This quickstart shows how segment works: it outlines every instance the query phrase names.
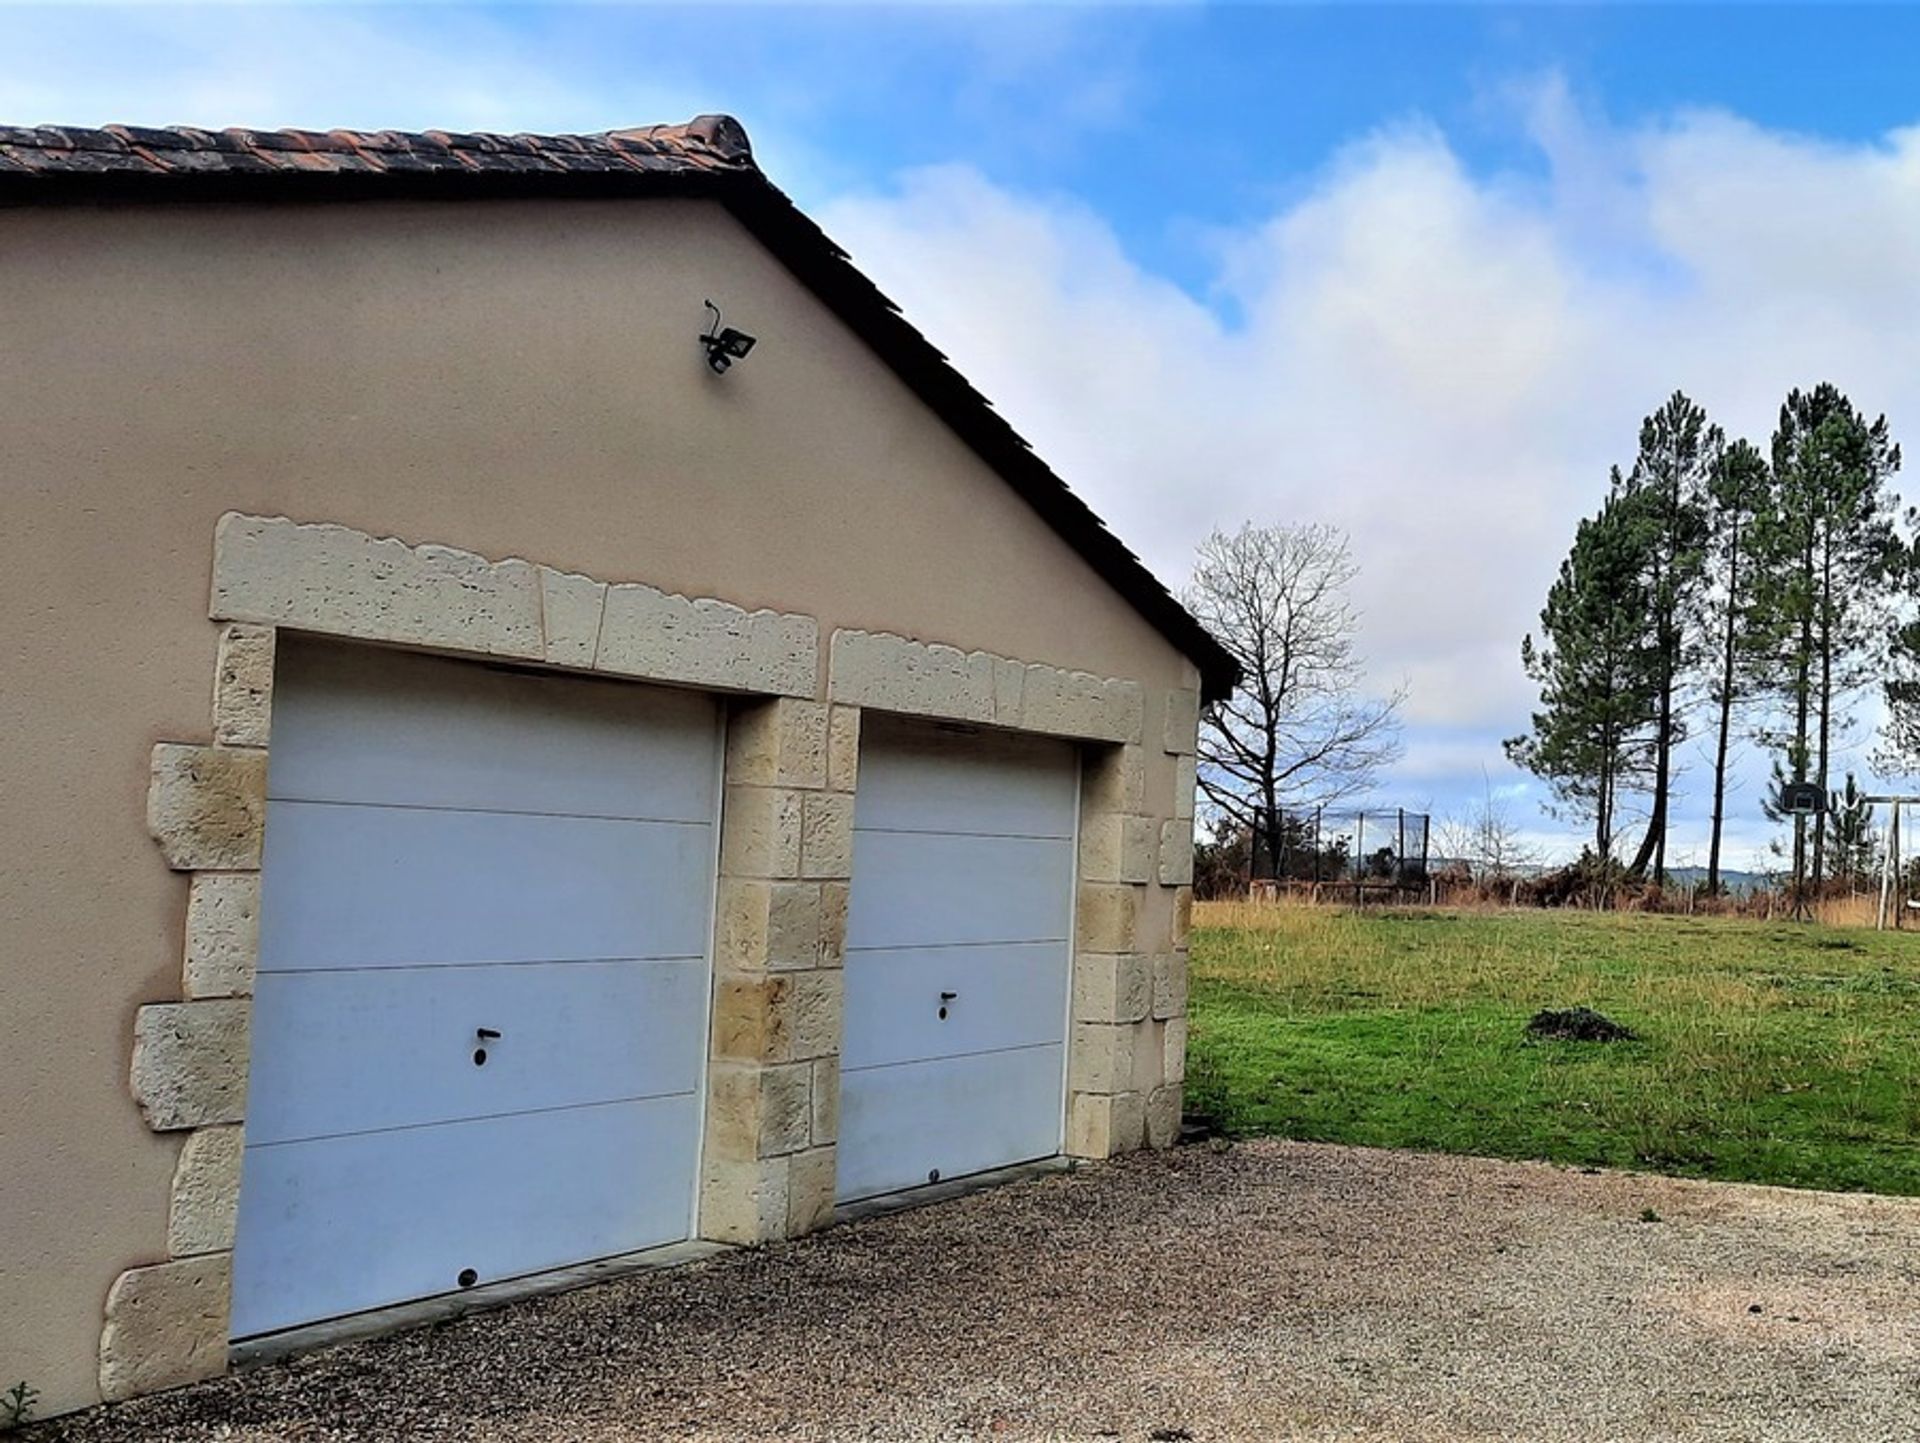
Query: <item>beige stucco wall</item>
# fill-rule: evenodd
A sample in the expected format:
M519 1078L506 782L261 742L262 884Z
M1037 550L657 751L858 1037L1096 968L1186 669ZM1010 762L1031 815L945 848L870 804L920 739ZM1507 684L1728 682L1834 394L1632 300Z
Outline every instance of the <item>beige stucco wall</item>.
M12 831L0 868L0 946L6 1033L0 1071L0 1388L25 1378L49 1413L93 1401L104 1294L121 1269L166 1256L166 1195L179 1140L149 1132L126 1089L133 1017L139 1004L177 998L186 878L168 871L143 822L152 744L206 739L217 633L207 611L214 524L226 510L320 521L818 617L823 641L838 627L887 631L1145 683L1149 732L1170 689L1194 685L1193 670L740 228L711 204L660 202L0 211L0 736L0 791ZM709 295L762 346L723 381L706 372L695 343ZM1171 789L1175 757L1146 746L1149 787ZM1170 894L1149 888L1144 905L1171 912Z

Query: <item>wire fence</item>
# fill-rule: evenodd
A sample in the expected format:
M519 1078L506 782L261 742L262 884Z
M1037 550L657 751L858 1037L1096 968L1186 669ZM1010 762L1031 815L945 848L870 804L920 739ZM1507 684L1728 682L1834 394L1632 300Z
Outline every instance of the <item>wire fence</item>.
M1260 813L1254 831L1249 881L1282 885L1349 884L1360 890L1423 888L1427 887L1431 821L1429 815L1398 808L1340 809L1284 809Z

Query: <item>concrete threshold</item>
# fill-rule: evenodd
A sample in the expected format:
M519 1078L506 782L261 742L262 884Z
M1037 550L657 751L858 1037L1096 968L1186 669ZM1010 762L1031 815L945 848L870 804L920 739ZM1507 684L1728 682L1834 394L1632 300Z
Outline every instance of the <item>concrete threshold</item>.
M565 1292L639 1273L682 1266L738 1250L731 1245L703 1240L691 1240L511 1279L305 1325L232 1343L229 1352L230 1365L236 1369L281 1360L292 1356L432 1324L534 1298Z
M831 1221L837 1225L948 1201L983 1190L1051 1174L1072 1170L1080 1164L1078 1159L1056 1156L954 1178L850 1202L836 1208Z

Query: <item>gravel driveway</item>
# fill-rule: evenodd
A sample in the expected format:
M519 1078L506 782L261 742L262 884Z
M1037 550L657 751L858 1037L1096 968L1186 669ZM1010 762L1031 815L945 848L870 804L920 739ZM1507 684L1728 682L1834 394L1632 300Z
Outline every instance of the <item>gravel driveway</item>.
M322 1354L33 1431L41 1440L526 1440L1030 1438L1369 1440L1848 1440L1920 1439L1920 1203L1326 1146L1263 1142L1126 1159L836 1229L812 1239L619 1282Z

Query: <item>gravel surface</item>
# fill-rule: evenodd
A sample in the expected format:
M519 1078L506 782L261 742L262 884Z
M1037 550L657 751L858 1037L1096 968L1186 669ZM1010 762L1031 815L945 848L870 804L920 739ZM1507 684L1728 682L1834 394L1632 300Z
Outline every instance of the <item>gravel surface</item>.
M28 1431L33 1443L123 1440L525 1440L1043 1438L1338 1440L1847 1441L1920 1439L1920 1203L1328 1146L1264 1142L1135 1157L836 1229L807 1240L634 1278L325 1353Z

